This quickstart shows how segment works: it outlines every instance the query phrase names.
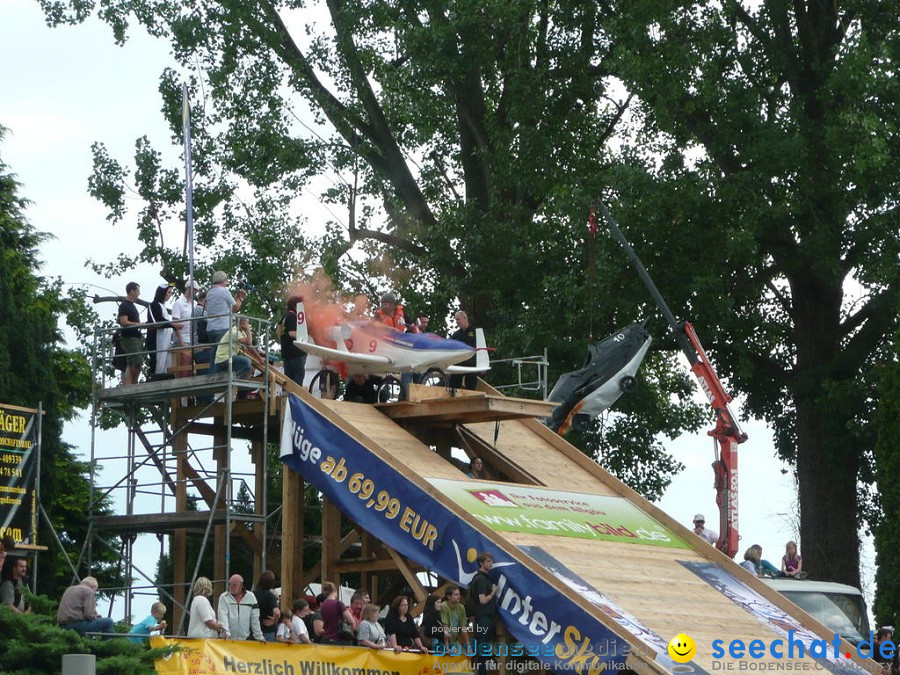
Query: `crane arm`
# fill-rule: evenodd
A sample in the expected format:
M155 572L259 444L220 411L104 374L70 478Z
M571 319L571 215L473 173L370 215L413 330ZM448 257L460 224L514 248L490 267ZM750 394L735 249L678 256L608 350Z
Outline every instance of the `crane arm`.
M738 463L737 446L747 440L747 435L742 429L729 404L733 399L725 390L714 370L691 324L678 322L635 252L604 204L598 202L596 206L600 209L612 234L622 246L669 325L678 345L690 364L690 368L716 415L716 426L707 434L714 438L716 445L716 459L713 464L717 504L720 516L720 534L716 547L732 557L738 552Z

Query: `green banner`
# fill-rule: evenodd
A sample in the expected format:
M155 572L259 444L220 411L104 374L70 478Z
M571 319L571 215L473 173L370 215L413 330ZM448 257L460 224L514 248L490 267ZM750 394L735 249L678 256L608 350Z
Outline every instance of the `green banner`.
M480 521L494 530L632 543L673 548L691 548L687 544L649 515L622 497L592 495L530 486L479 481L465 481L431 478L429 482Z

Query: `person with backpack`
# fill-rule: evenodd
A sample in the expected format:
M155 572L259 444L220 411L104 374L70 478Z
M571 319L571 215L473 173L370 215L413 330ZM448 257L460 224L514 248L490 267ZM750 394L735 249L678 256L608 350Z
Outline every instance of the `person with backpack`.
M478 569L469 587L469 593L474 605L474 638L475 654L474 663L476 672L482 674L487 668L487 662L492 659L493 645L496 635L496 614L498 586L489 578L489 573L493 566L493 556L486 552L480 552L476 558Z
M297 335L297 304L304 300L301 296L293 295L286 302L286 312L278 326L278 336L280 343L285 375L297 384L302 387L305 379L305 366L308 354L294 345Z

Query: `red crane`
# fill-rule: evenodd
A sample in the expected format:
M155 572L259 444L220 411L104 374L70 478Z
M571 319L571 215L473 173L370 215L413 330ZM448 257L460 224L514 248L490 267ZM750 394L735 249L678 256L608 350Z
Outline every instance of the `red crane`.
M720 534L716 546L732 558L738 551L738 461L737 446L747 440L747 435L742 429L729 404L733 399L725 390L714 370L691 324L677 321L638 257L603 203L597 203L596 207L601 210L611 232L622 246L669 325L679 346L688 360L690 367L716 415L716 426L707 434L714 438L716 458L712 465L714 470L716 498L720 516Z

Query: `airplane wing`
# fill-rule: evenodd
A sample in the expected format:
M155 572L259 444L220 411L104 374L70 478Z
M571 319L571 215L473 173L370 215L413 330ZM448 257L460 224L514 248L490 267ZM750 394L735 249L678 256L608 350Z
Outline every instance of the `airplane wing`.
M379 364L390 365L393 361L385 356L370 354L359 354L350 352L346 350L335 349L321 346L308 342L294 341L296 347L308 353L347 363L370 364Z
M482 328L476 328L476 366L470 366L450 365L444 371L450 374L460 374L481 373L490 370L489 357L484 333Z

